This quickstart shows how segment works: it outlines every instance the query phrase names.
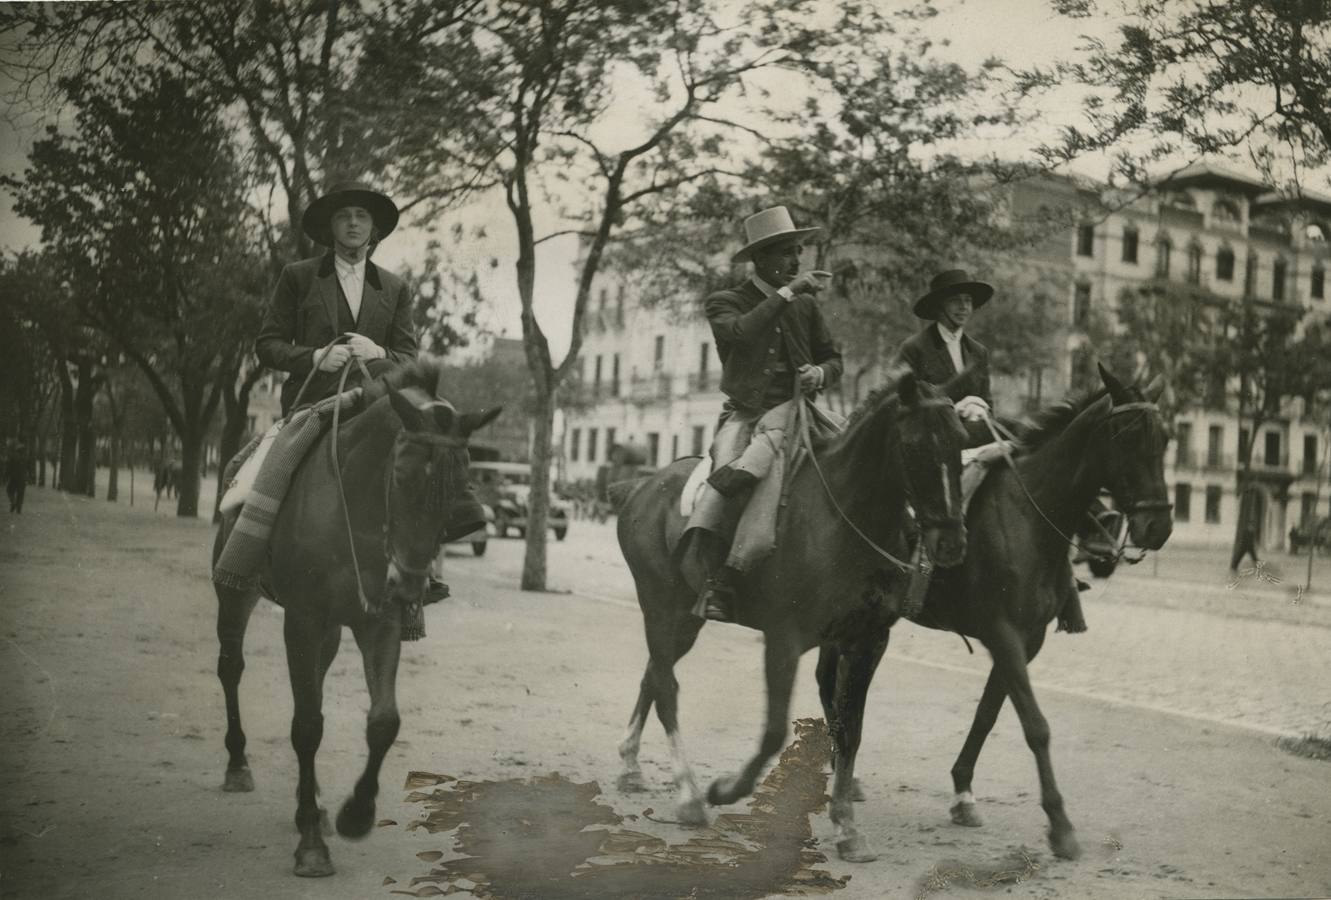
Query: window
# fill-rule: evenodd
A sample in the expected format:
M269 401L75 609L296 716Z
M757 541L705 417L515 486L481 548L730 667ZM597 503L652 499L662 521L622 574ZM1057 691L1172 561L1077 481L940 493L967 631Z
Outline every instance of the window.
M1282 463L1280 459L1281 453L1281 433L1273 431L1267 431L1264 435L1264 464L1268 466L1278 466Z
M1323 299L1325 295L1325 271L1321 264L1316 264L1311 271L1311 278L1310 291L1311 297L1318 299Z
M1272 299L1276 301L1282 301L1285 296L1285 284L1287 268L1287 262L1283 259L1277 259L1273 265L1272 292Z
M1192 436L1192 424L1188 422L1179 422L1176 426L1176 466L1192 466L1192 450L1191 446Z
M1156 276L1162 278L1166 278L1170 276L1172 245L1167 236L1157 241L1156 246Z
M1317 444L1318 443L1316 434L1305 434L1303 442L1303 453L1302 472L1305 474L1314 474L1318 471Z
M1237 447L1238 457L1237 457L1240 462L1246 459L1250 459L1249 433L1247 428L1240 428L1238 435L1238 443Z
M654 346L653 367L659 369L662 367L664 358L664 343L665 339L663 335L658 335L655 339Z
M616 446L616 428L610 427L605 430L605 453L608 462Z
M1073 391L1081 391L1091 388L1099 379L1095 369L1094 353L1089 344L1083 344L1072 352L1071 360L1070 383Z
M1220 513L1222 494L1223 489L1219 486L1215 485L1209 485L1206 487L1205 512L1205 522L1208 524L1217 524L1221 522Z
M679 434L674 434L671 439L671 459L674 460L679 458Z
M1077 255L1087 257L1093 256L1094 236L1094 224L1088 224L1079 225L1077 240Z
M1223 426L1211 425L1208 430L1207 467L1218 468L1221 464L1223 437Z
M1244 294L1250 296L1255 293L1256 277L1259 265L1259 259L1255 253L1249 253L1246 260L1244 288Z
M623 284L620 284L617 289L616 302L616 308L621 320L620 324L622 324L622 316L624 308L625 294L625 288Z
M590 428L587 432L588 441L587 442L587 462L596 462L598 430L594 428Z
M1173 513L1174 520L1178 522L1190 522L1191 506L1191 485L1186 483L1176 483Z
M694 426L692 430L692 440L691 455L698 456L702 456L704 452L705 432L705 426Z
M1087 326L1090 318L1091 285L1087 283L1078 283L1075 287L1073 318L1074 325L1081 327Z
M1187 279L1190 283L1199 284L1201 279L1202 249L1200 245L1196 244L1191 244L1188 249L1188 260Z
M581 428L574 428L571 433L570 444L570 460L574 462L579 461L581 437Z
M599 294L599 310L605 310L607 306L608 292L606 288L601 288Z
M660 433L651 432L647 434L648 454L648 464L653 467L659 466Z
M596 355L594 362L594 377L593 384L595 389L599 389L602 379L602 374L603 360L601 355Z
M1028 384L1027 395L1029 404L1033 407L1038 407L1042 401L1043 393L1043 367L1032 367L1028 372Z
M1300 524L1307 525L1311 524L1316 516L1316 493L1306 491L1301 494L1300 501Z
M612 359L612 368L610 390L610 396L615 397L619 396L620 390L620 354L616 353Z
M1241 220L1240 212L1235 204L1228 200L1218 200L1214 205L1212 211L1212 217L1217 223L1226 224L1238 224Z
M1232 250L1226 247L1221 249L1217 254L1216 259L1216 276L1218 280L1227 281L1233 281L1235 258Z
M1138 254L1139 232L1134 226L1126 226L1123 233L1122 261L1126 263L1136 264L1138 261Z
M709 388L710 384L709 370L710 344L704 341L700 346L698 387L701 391Z

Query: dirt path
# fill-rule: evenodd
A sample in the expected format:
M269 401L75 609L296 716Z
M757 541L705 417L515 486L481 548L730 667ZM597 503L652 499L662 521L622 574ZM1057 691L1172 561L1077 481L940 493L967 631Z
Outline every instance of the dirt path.
M658 724L650 724L642 745L647 794L619 794L615 748L645 660L638 615L630 608L577 595L529 595L499 586L518 561L518 542L494 542L485 558L456 557L450 571L456 600L428 611L429 638L406 648L399 687L404 730L384 769L378 827L365 842L329 841L338 875L314 883L292 877L295 762L288 741L290 703L280 636L281 611L261 605L251 626L242 696L258 791L224 796L221 698L215 675L212 595L205 575L210 526L32 489L24 516L6 520L0 540L0 719L5 723L0 772L0 897L218 898L392 898L394 890L437 891L479 883L478 894L519 896L487 872L502 855L452 865L464 880L409 883L455 858L455 832L410 828L427 817L426 795L457 790L448 780L408 800L407 775L413 770L485 784L459 820L478 830L482 819L512 812L512 827L633 831L653 853L684 845L697 834L651 820L670 815L669 756ZM860 769L870 795L857 814L881 860L859 867L836 861L825 810L795 817L811 827L812 851L833 855L810 868L849 881L829 897L975 896L966 878L989 878L1006 897L1283 897L1331 895L1331 768L1277 751L1269 734L1055 692L1043 694L1061 786L1086 853L1077 863L1049 858L1032 762L1011 711L1003 713L976 776L985 829L962 829L948 824L949 769L982 684L978 675L893 657L874 686ZM684 731L700 778L711 779L738 766L755 745L762 716L759 639L739 629L709 628L679 670ZM319 764L326 806L339 805L362 766L365 696L358 655L348 638L328 678L325 734ZM644 872L607 894L567 874L546 882L529 897L623 896L626 883L642 897L680 896L677 884ZM554 818L531 791L555 772L571 785L596 783L601 790L581 799L603 822ZM810 657L801 670L793 715L813 719L818 713ZM578 571L578 544L551 545L562 571ZM711 864L698 866L698 896L721 884Z

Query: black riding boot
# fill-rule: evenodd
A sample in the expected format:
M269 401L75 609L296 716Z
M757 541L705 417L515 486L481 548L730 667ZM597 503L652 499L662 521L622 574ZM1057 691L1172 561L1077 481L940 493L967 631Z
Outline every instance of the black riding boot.
M1089 584L1077 578L1074 574L1065 596L1064 602L1058 614L1058 623L1057 630L1072 634L1086 632L1088 628L1080 601L1080 593L1090 588Z
M742 575L740 571L726 564L713 576L707 579L700 602L705 608L704 617L709 620L726 623L734 622L733 609L736 587Z
M753 486L759 479L752 473L742 469L736 468L732 465L726 465L712 472L706 481L723 496L728 498L736 496Z

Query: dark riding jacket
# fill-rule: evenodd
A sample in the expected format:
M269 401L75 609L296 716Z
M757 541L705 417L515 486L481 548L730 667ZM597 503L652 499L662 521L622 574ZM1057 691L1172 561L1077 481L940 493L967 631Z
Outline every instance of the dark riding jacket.
M364 288L358 317L352 319L350 309L337 279L333 252L288 265L282 270L254 347L262 364L289 374L281 393L282 413L287 413L314 362L314 354L340 334L349 331L361 334L385 348L387 361L398 365L416 359L418 345L412 321L412 305L407 286L401 279L366 260ZM339 372L316 372L301 402L314 401L330 395L336 388Z
M704 304L723 368L721 388L735 405L750 409L769 408L792 396L794 374L802 364L814 364L822 367L825 373L823 389L836 384L843 371L842 357L834 342L818 304L811 296L798 294L789 302L779 295L769 297L750 279L742 284L710 295Z
M936 321L905 341L898 350L897 363L908 365L918 378L933 385L941 387L948 384L958 373ZM984 345L963 332L960 342L965 375L947 388L949 396L955 402L969 396L978 396L992 407L993 403L990 385L989 366L989 351ZM983 423L967 422L965 426L969 436L968 446L974 447L991 442L992 436Z

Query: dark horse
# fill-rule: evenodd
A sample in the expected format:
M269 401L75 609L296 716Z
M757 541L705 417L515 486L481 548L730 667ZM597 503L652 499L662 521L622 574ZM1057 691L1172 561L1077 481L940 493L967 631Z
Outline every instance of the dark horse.
M294 704L291 739L299 765L296 823L300 833L294 873L307 877L333 874L316 797L315 757L323 732L322 693L323 679L338 650L343 626L350 628L361 651L370 697L367 731L369 753L365 768L336 819L337 831L345 837L364 837L373 824L380 766L400 727L395 692L401 634L400 603L419 598L442 535L476 528L476 522L461 523L464 496L469 498L467 436L500 412L461 414L434 393L441 364L427 359L394 372L365 388L362 410L341 424L336 436L341 479L368 609L362 609L330 448L334 433L324 434L298 469L272 529L265 579L275 601L284 608L284 636ZM253 791L238 703L238 687L244 667L243 638L259 593L217 585L219 654L218 673L225 694L229 761L223 790ZM214 548L214 565L237 517L234 513L222 522Z
M790 477L788 509L783 518L777 551L748 577L737 598L738 622L764 632L768 708L759 750L739 774L713 782L706 797L711 804L730 804L750 794L763 767L781 748L787 736L789 703L799 657L811 647L832 642L847 662L834 689L841 708L833 813L842 854L858 859L864 850L849 801L862 712L876 647L896 613L889 594L903 594L907 578L851 529L851 522L874 542L900 557L907 554L905 503L909 495L931 557L941 565L957 565L965 551L965 533L960 514L960 450L966 435L946 395L907 374L874 394L853 415L845 431L816 452L827 486L808 460ZM641 787L638 751L643 726L654 702L670 742L681 822L705 824L706 813L678 731L675 664L692 646L704 622L689 612L697 596L697 577L690 578L670 552L670 539L684 527L678 500L694 461L677 461L635 487L619 514L618 540L635 581L650 656L627 733L619 749L625 767L619 783L627 790Z
M1101 488L1107 488L1128 519L1131 538L1140 548L1159 549L1170 535L1172 524L1162 465L1168 438L1155 402L1163 383L1158 379L1145 389L1125 387L1101 367L1104 389L1081 401L1062 404L1042 413L1023 439L1013 469L1004 464L994 471L974 496L967 512L968 544L964 566L936 574L917 624L979 639L994 660L969 734L951 773L957 795L950 817L958 825L979 826L971 790L975 762L1006 697L1011 697L1037 765L1043 806L1050 823L1049 841L1056 856L1075 859L1081 852L1055 781L1049 751L1050 729L1036 702L1027 671L1065 597L1069 578L1068 542ZM825 647L819 659L818 678L828 722L840 715L835 696L838 669L846 664L837 647Z

